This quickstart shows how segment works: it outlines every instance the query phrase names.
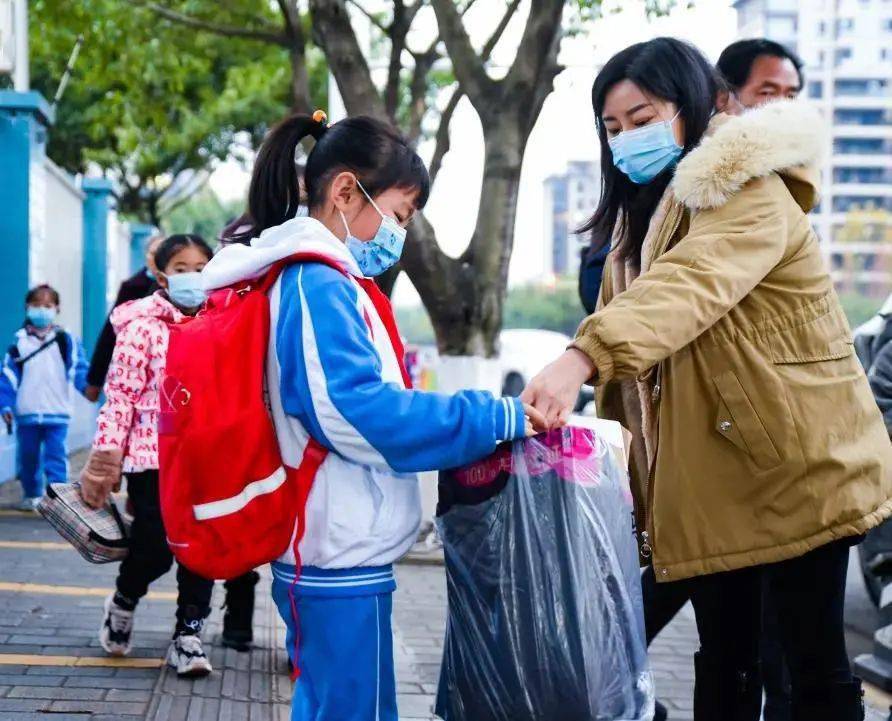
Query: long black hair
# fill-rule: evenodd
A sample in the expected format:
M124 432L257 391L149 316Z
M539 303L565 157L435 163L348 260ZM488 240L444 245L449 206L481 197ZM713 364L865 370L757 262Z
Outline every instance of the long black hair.
M402 136L386 123L367 116L350 117L328 126L324 119L299 114L287 118L270 131L256 157L248 198L248 213L238 222L242 225L229 234L226 241L247 243L266 229L280 224L296 216L301 201L300 170L296 157L298 146L309 135L317 140L307 158L303 178L305 200L311 211L323 204L330 181L340 172L352 171L372 198L391 188L410 188L418 191L416 205L419 210L426 204L430 190L430 179L423 162Z
M578 232L591 232L592 249L599 249L605 244L613 242L612 234L619 219L623 232L618 240L618 251L623 259L639 264L641 249L651 217L673 175L673 168L668 168L647 185L636 185L614 165L606 128L602 119L606 96L615 85L624 80L630 80L648 94L661 100L672 102L679 108L685 131L684 154L699 144L715 111L715 103L722 84L718 75L702 53L690 44L673 38L662 37L628 47L611 58L595 79L592 90L592 102L601 150L602 190L599 204L592 217Z
M207 242L201 236L194 234L173 234L164 239L156 250L155 257L155 264L159 271L163 272L174 256L181 250L187 247L195 247L206 256L209 261L213 256L213 251Z

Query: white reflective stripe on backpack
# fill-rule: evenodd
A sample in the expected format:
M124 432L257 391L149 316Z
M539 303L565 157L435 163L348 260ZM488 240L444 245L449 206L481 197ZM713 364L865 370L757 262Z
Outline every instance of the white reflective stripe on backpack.
M285 482L286 472L284 467L280 467L272 474L266 478L248 483L240 493L228 498L206 503L194 505L193 509L195 517L199 521L217 518L235 513L246 507L250 501L259 496L274 492Z

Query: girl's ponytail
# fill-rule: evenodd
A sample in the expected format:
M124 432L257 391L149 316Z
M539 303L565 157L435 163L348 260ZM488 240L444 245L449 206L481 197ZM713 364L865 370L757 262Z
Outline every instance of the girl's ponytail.
M256 157L248 198L248 213L232 222L221 235L222 242L248 243L268 228L279 225L295 217L301 201L301 176L303 174L305 201L310 211L323 204L330 179L340 170L349 170L355 174L372 198L391 188L410 188L416 191L415 203L418 210L426 204L430 190L430 180L423 162L402 136L386 123L367 116L349 117L328 127L324 112L317 110L313 116L297 115L287 118L270 131ZM294 157L299 143L308 136L313 136L317 141L307 158L305 172L301 173Z
M301 200L299 167L296 160L297 147L306 137L311 136L318 140L327 129L324 113L317 111L313 116L295 115L285 119L273 128L266 137L255 159L248 199L248 216L245 223L227 240L246 243L266 229L280 224L296 216Z

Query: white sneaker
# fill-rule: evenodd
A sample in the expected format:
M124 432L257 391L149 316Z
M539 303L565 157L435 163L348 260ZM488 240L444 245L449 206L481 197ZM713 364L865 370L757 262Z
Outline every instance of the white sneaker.
M41 499L40 497L34 498L29 498L25 497L20 503L17 510L33 513L37 511L37 506Z
M172 641L168 653L167 661L169 666L175 668L179 677L188 677L197 678L206 676L212 672L212 666L203 649L201 639L197 634L182 634L177 636Z
M114 601L115 591L105 601L105 612L99 635L100 644L109 655L121 657L126 656L131 652L134 612L120 607Z

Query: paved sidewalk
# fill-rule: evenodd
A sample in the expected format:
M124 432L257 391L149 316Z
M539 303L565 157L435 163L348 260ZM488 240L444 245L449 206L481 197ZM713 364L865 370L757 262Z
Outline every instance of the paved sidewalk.
M219 646L222 586L215 590L214 609L205 633L215 671L207 680L182 681L161 664L173 625L175 582L172 572L159 581L137 611L134 654L125 660L108 659L98 645L97 634L104 598L113 585L116 565L93 565L84 561L39 517L6 509L19 498L17 484L0 485L0 720L7 721L287 721L291 684L287 676L283 629L270 598L268 572L259 586L255 623L257 649L244 655ZM401 719L415 721L430 719L439 671L446 603L443 569L437 562L437 554L415 553L412 563L398 565L394 620L396 661ZM653 645L651 657L659 697L668 705L672 721L690 721L693 676L692 655L697 641L691 610L686 608ZM870 721L885 721L886 716L873 712Z

